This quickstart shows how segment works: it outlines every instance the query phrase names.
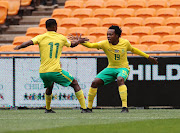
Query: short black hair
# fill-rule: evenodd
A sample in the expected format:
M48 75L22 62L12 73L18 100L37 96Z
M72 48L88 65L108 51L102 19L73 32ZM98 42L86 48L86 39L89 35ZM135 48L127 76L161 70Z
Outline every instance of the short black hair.
M122 31L122 30L119 26L115 26L113 25L108 28L110 29L114 29L115 30L115 34L117 34L120 38Z
M58 25L57 24L57 23L55 19L48 19L46 22L46 28L51 28Z

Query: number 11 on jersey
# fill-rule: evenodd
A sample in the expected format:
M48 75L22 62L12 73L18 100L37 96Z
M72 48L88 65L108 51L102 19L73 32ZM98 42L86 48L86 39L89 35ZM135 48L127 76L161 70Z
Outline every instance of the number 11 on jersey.
M50 45L50 56L49 54L50 58L52 58L53 48L53 43L51 42L47 45ZM59 47L59 43L55 43L56 47L56 51L55 58L57 58L58 51Z

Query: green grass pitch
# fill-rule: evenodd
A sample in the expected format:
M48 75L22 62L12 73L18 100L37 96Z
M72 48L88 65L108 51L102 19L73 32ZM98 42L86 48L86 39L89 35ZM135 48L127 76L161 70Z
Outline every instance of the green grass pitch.
M120 113L121 109L95 109L93 113L85 114L81 114L79 110L72 110L69 109L65 110L54 110L57 112L54 114L45 114L43 110L0 110L0 133L59 133L180 133L180 110L172 109L148 109L142 110L130 109L130 113Z

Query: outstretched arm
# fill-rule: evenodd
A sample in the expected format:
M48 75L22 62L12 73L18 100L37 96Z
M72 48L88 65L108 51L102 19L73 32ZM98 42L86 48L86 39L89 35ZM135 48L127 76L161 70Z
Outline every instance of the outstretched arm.
M28 40L30 41L24 42L22 44L15 47L14 50L19 50L19 49L27 47L31 45L35 45L34 44L32 40Z
M153 64L158 64L157 58L152 57L138 49L134 47L132 47L131 52L138 55L142 56L146 58Z

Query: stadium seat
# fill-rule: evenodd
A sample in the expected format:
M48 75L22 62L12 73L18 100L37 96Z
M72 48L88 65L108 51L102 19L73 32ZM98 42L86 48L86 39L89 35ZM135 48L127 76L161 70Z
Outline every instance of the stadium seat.
M4 1L0 1L0 13L1 11L0 16L0 24L4 24L7 16L8 8L8 2Z
M16 37L15 37L13 41L13 45L20 45L24 42L31 40L33 38L30 36L18 36Z
M43 27L30 27L32 28L28 28L26 34L26 36L29 36L34 37L38 35L46 33L47 30Z
M170 26L158 26L154 28L153 31L153 35L158 35L162 37L166 35L171 35L173 32L173 28Z
M151 35L151 27L145 26L136 26L138 27L134 27L132 30L132 35L136 35L140 37L147 35Z
M172 8L180 9L180 1L178 0L170 0L169 3L169 7Z
M127 17L129 18L125 18L123 22L123 26L127 26L131 28L135 27L136 26L142 26L143 19L139 17Z
M165 19L171 17L176 17L177 15L177 9L173 8L162 8L158 10L157 11L157 15L156 13L157 17L164 17Z
M99 18L84 18L81 22L81 26L84 27L90 28L95 27L99 27L100 25L101 19Z
M161 8L166 8L167 6L167 0L149 0L147 4L148 9L149 8L153 8L157 10Z
M17 15L20 7L20 0L3 0L8 2L8 15L11 16Z
M146 0L128 0L127 4L127 8L132 8L136 10L140 8L145 8L146 6Z
M144 19L148 17L155 17L156 11L155 9L151 8L141 8L139 9L135 12L135 16L138 17L140 17Z
M157 45L152 45L149 47L149 51L169 51L170 46L165 44L155 44ZM168 55L169 56L171 54L153 54L153 56L161 56L159 55L163 56L167 56ZM152 57L152 54L151 55Z
M73 27L69 29L68 30L68 34L76 35L76 34L80 35L80 34L84 36L85 35L87 35L88 29L89 28L83 27Z
M84 3L83 1L66 1L65 4L64 8L68 8L72 10L79 9L77 8L82 8Z
M109 27L113 25L121 26L119 25L121 25L122 19L117 17L107 17L109 18L104 18L102 21L102 26L105 27Z
M87 8L89 8L93 10L94 11L96 9L105 7L104 6L104 1L99 0L101 1L93 0L89 0L85 3L84 7Z
M105 34L104 36L100 36L97 40L97 42L104 41L102 40L107 40L107 36Z
M180 44L180 35L167 35L163 37L162 40L162 44L166 44L171 45L176 44Z
M80 19L78 18L63 18L61 21L61 22L60 26L63 27L69 28L74 27L78 27L80 22Z
M95 43L97 39L96 36L83 36L81 37L85 37L89 39L89 42L94 43Z
M122 31L121 35L123 36L127 35L131 35L131 31L129 27L121 27Z
M136 44L132 46L142 51L148 51L148 46L144 44Z
M128 17L134 17L134 9L128 8L123 8L121 9L117 9L114 13L114 17L121 17L119 18L124 19Z
M57 18L43 18L41 19L40 20L39 27L44 27L45 28L46 27L45 24L48 19L55 19L57 23L58 28L60 25L60 20Z
M180 44L173 44L175 45L171 45L169 49L171 51L180 51Z
M144 22L145 27L146 26L151 26L149 27L153 28L157 26L163 26L165 21L166 20L162 17L149 17L145 19Z
M54 9L52 15L53 18L59 18L57 19L62 20L62 18L66 18L70 17L72 10L67 8L63 8L59 9Z
M116 10L120 8L125 8L126 6L126 2L123 0L108 0L105 4L105 8L110 8L114 10Z
M105 36L107 33L108 28L106 27L93 27L91 28L90 28L88 32L89 32L89 35L94 36L98 37L97 38L101 36Z
M174 30L174 34L176 35L180 35L180 26L177 26Z
M32 0L20 0L20 5L23 6L29 6L31 4Z
M99 9L96 9L94 12L93 17L97 17L101 19L103 19L107 17L112 17L113 15L113 11L114 13L113 9L103 8Z
M174 28L178 26L180 26L180 17L170 17L166 19L166 23L164 23L168 26L172 26Z
M92 15L92 9L82 8L78 9L77 9L73 11L71 16L74 17L80 18L81 19L89 17L93 16Z
M142 44L151 45L156 44L160 44L161 37L157 35L146 35L142 37L141 36L140 43Z
M67 28L63 27L58 27L57 29L57 33L61 34L65 36L67 35Z
M127 35L129 36L123 36L120 38L127 39L132 45L136 44L139 44L139 36L131 35Z

